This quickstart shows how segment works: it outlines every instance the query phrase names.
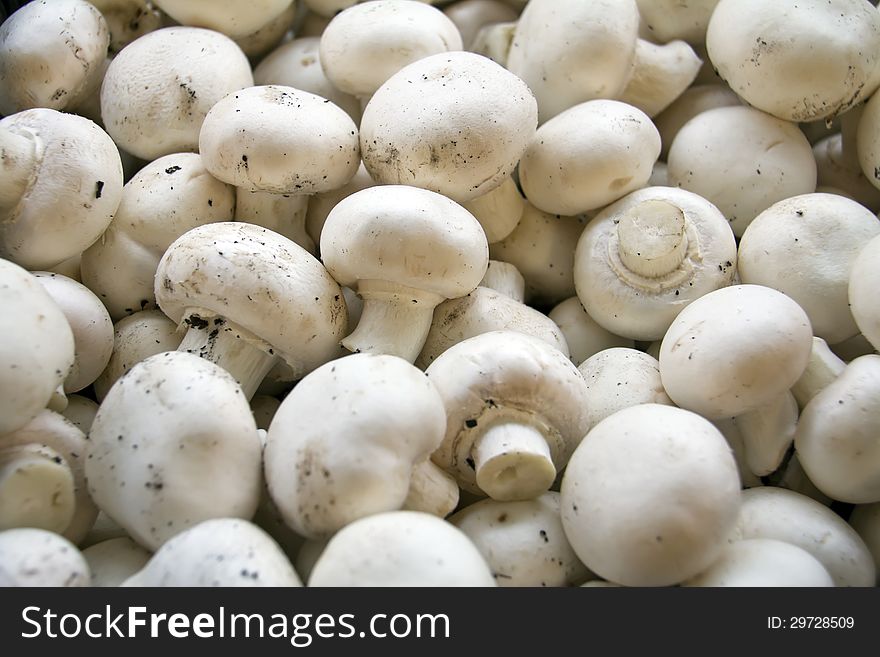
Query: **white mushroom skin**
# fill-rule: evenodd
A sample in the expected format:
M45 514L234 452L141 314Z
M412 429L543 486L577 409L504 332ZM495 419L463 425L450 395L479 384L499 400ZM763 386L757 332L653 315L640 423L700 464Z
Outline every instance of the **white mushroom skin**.
M619 96L619 100L634 106L653 118L665 109L689 87L696 77L703 62L693 49L682 40L675 40L663 45L658 45L643 39L638 39L636 47L632 74L626 86Z
M358 520L346 526L331 538L312 569L308 582L308 586L399 587L492 587L496 585L490 568L476 547L463 532L447 522L432 515L410 511L395 511L374 515Z
M36 443L5 446L5 441L0 437L0 531L14 528L29 527L60 533L70 524L75 508L75 483L73 475L65 459L56 451L48 446Z
M157 6L181 24L208 28L235 38L242 37L254 32L286 10L293 0L249 0L246 4L236 0L152 0Z
M89 490L97 504L129 532L130 536L148 549L156 549L174 535L206 519L220 517L252 518L260 498L262 452L255 421L242 391L229 374L213 363L184 352L167 352L150 357L132 368L107 394L92 425L86 468Z
M141 570L151 558L151 553L127 537L119 537L100 542L83 549L82 554L88 564L91 574L91 587L117 587L129 577Z
M681 39L693 45L699 45L704 42L706 33L711 15L719 0L689 0L685 2L678 0L636 0L638 5L641 17L649 34L661 43L665 43L677 39Z
M880 287L880 236L874 238L862 248L853 263L851 268L848 289L849 306L860 332L872 344L875 350L880 350L880 304L877 304L877 291Z
M560 302L549 311L548 317L556 323L562 332L570 351L570 356L573 363L579 365L595 354L603 350L618 347L634 348L635 344L633 340L617 336L598 325L584 309L578 297L574 296Z
M473 46L478 33L484 27L501 23L517 21L518 17L518 11L499 0L459 0L443 8L443 13L457 26L465 50L475 51Z
M548 492L533 500L513 502L504 502L488 499L469 505L449 518L449 522L465 533L475 544L486 560L499 587L538 587L571 586L589 577L589 571L579 560L569 544L561 525L559 492Z
M486 233L487 241L491 244L501 241L513 232L521 218L525 207L525 201L512 178L508 178L497 187L486 193L462 204L480 223Z
M522 275L516 267L510 263L490 259L486 273L480 283L481 286L505 295L520 303L525 303L525 281Z
M429 379L417 368L400 358L386 355L353 354L326 364L309 374L288 394L272 421L264 457L266 478L271 496L285 520L297 533L308 538L327 537L358 518L377 513L400 509L408 495L412 470L439 446L446 428L446 418L442 400Z
M0 532L0 587L86 587L90 585L90 574L88 566L82 555L72 543L55 533L39 529L22 528Z
M137 38L162 26L163 15L154 5L152 0L90 0L90 3L100 11L107 23L110 35L109 54L114 55Z
M686 90L660 114L652 119L660 134L662 142L660 157L663 162L667 160L670 147L676 135L687 122L703 112L719 107L740 105L741 101L737 95L725 84L696 84L691 86Z
M266 532L245 520L234 518L219 518L204 521L173 537L158 550L141 570L124 581L120 586L131 587L299 587L303 584L290 562L279 547Z

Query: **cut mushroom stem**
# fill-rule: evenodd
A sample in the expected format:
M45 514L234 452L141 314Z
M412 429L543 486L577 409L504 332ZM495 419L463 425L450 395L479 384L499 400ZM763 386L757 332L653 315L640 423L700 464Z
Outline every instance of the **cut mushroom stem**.
M71 523L75 507L75 485L72 473L67 463L59 453L45 445L27 444L0 449L0 531L18 527L32 527L60 533Z
M802 410L812 398L838 378L846 367L846 363L836 356L823 338L814 337L808 363L806 368L791 390L798 403Z
M444 298L437 294L390 282L374 280L361 280L358 285L358 293L364 301L362 315L355 330L342 341L343 346L355 353L372 353L394 355L413 363L423 346L431 326L434 309Z
M37 156L34 140L0 127L0 152L2 156L0 160L0 209L10 209L16 206L26 190L35 169Z
M177 351L195 354L220 366L232 375L241 387L247 400L252 398L263 379L279 360L270 345L245 329L228 320L208 311L194 309L184 314L184 325L189 327Z
M685 258L688 249L687 224L681 209L666 201L655 199L642 202L621 216L617 227L618 247L620 259L628 269L640 276L648 278L658 278L674 272Z
M458 505L460 492L456 479L444 471L428 459L414 466L412 471L409 490L402 509L427 513L443 518L450 514Z
M501 422L491 427L476 440L472 452L478 486L492 498L501 501L525 500L535 498L550 488L556 476L556 471L547 441L538 430L528 425L509 422Z

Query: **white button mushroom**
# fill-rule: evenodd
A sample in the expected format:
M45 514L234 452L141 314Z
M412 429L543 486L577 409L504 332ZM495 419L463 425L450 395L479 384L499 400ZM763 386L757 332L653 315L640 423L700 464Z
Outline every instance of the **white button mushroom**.
M6 441L0 438L0 531L20 527L32 527L60 533L70 524L75 508L74 490L75 484L71 470L64 458L55 450L45 445L34 443L4 447Z
M425 372L439 391L446 407L447 427L443 443L432 456L433 461L455 476L463 489L476 493L481 492L501 501L533 499L548 490L589 428L589 399L585 381L564 353L537 338L509 331L493 331L459 342L437 357Z
M308 582L309 587L491 587L495 585L490 568L476 547L463 532L447 522L429 514L407 511L393 511L363 518L348 525L332 537L313 567Z
M100 542L83 549L82 554L88 565L91 575L91 587L116 587L143 568L151 557L151 553L127 537L119 537Z
M101 112L107 131L120 147L140 158L151 160L170 153L197 150L201 125L210 108L229 93L252 86L253 80L249 62L239 47L229 38L217 32L193 27L170 27L151 32L137 39L123 49L113 60L105 76L101 94Z
M642 404L619 411L593 427L575 451L564 474L561 488L562 524L574 550L586 566L603 578L629 586L662 586L678 583L703 571L719 556L735 523L740 504L740 482L734 459L724 438L712 424L694 413L665 405Z
M95 502L144 546L154 550L174 535L206 519L220 517L250 518L256 509L261 486L261 448L254 419L239 386L224 370L205 360L183 352L166 352L149 358L135 366L113 386L102 403L90 433L86 472L90 491Z
M826 341L815 336L812 341L811 350L807 365L802 374L791 388L792 393L796 399L799 406L802 410L814 396L833 382L845 369L846 363L837 356L829 347Z
M742 439L745 462L752 473L758 476L766 476L776 470L782 462L794 439L798 418L798 404L792 393L786 390L780 395L732 419Z
M252 64L259 62L263 56L279 45L280 42L292 34L297 16L298 5L295 0L289 4L285 10L259 27L258 29L243 36L233 38L237 44L248 57Z
M880 350L880 306L877 302L877 292L880 287L880 236L874 238L861 249L851 266L848 293L849 306L860 332L873 345L874 349Z
M309 538L327 537L356 519L372 514L400 509L406 499L414 466L427 459L442 441L446 426L443 402L431 383L418 369L402 359L388 355L354 354L326 364L308 375L288 394L275 416L269 429L265 457L265 472L270 494L288 524L298 533Z
M364 110L360 126L361 154L366 167L376 182L412 185L441 193L458 202L469 201L497 187L509 177L523 153L537 126L537 106L532 93L522 80L487 58L467 52L451 52L427 57L408 65L389 78L374 94Z
M233 518L219 518L201 522L164 543L141 570L124 581L120 586L131 587L301 587L302 583L290 562L276 543L261 529L246 521Z
M0 114L9 115L23 110L40 107L61 110L76 102L86 89L100 83L102 69L110 39L107 23L95 6L83 0L46 0L24 4L0 25Z
M656 38L661 44L677 39L681 39L695 45L700 45L704 41L710 18L715 7L719 0L689 0L685 2L678 0L636 0L642 20L650 35Z
M181 24L207 28L234 37L242 37L254 32L286 10L293 0L251 0L245 3L235 0L153 0L157 6Z
M773 205L756 217L742 236L739 249L738 268L742 283L768 286L781 291L799 304L808 315L814 334L832 345L854 336L860 332L849 308L848 291L854 261L865 244L880 233L880 222L874 214L856 202L835 194L809 194L788 198ZM877 289L871 293L876 300Z
M67 405L61 414L66 418L84 434L88 435L91 425L99 407L98 403L87 397L80 395L74 394L67 396Z
M163 15L153 4L152 0L90 0L90 3L98 9L106 20L110 35L109 54L114 55L137 38L162 26Z
M356 329L341 342L350 351L392 354L413 362L422 348L431 325L434 308L445 299L461 297L476 288L488 268L488 247L482 228L470 213L450 199L431 191L400 185L382 185L361 190L340 201L329 214L322 230L320 251L327 270L342 285L355 289L364 300L364 308Z
M488 499L470 505L449 518L449 522L465 533L474 543L486 560L499 587L538 587L571 586L589 577L590 573L577 557L566 538L561 522L559 493L548 492L533 500L512 502L504 502Z
M252 397L261 381L277 362L284 361L290 366L293 381L338 355L338 343L347 327L346 306L340 288L320 262L296 244L274 232L251 224L222 222L196 227L178 238L163 255L156 272L155 291L159 307L173 320L189 328L178 350L195 352L227 369L241 385L247 400Z
M676 135L691 119L704 112L718 107L733 106L741 104L741 99L725 84L700 84L693 85L686 90L671 104L662 112L652 119L661 137L662 144L660 157L663 162L667 160L670 147Z
M525 281L521 273L513 264L490 259L486 273L480 283L481 286L505 295L520 303L525 303Z
M691 85L701 68L702 60L687 43L678 39L663 45L658 45L639 38L636 47L632 75L618 99L636 107L652 118L660 113L674 101Z
M678 405L712 419L736 416L754 409L781 395L794 385L807 366L812 345L812 332L807 315L792 299L773 289L754 285L737 285L714 291L694 301L678 315L663 338L659 357L662 382L670 398Z
M123 176L119 152L107 133L86 118L45 109L31 109L0 119L0 146L4 153L0 183L0 256L30 269L47 269L79 254L100 237L110 223L121 199Z
M649 187L632 193L604 209L590 222L578 241L574 265L574 280L578 296L589 315L609 332L628 338L647 341L660 339L680 312L699 297L732 283L736 269L736 245L734 236L726 220L714 205L694 193L668 187Z
M570 351L570 356L573 363L578 365L600 351L616 347L623 347L634 348L635 344L633 340L614 335L596 323L584 309L578 297L573 296L557 304L548 314L549 318L557 324L562 332Z
M518 11L512 7L499 0L459 0L443 8L443 12L455 25L459 30L464 49L474 51L473 45L477 35L483 27L500 23L513 22L518 19Z
M85 587L90 585L90 573L87 563L77 548L67 540L55 533L38 529L21 528L0 532L0 587Z

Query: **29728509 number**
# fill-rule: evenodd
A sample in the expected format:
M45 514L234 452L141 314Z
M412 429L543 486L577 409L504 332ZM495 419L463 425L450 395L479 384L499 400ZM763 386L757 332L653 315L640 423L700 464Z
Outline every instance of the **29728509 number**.
M854 626L854 617L850 616L793 616L786 618L775 616L769 616L767 619L767 625L768 629L852 629Z

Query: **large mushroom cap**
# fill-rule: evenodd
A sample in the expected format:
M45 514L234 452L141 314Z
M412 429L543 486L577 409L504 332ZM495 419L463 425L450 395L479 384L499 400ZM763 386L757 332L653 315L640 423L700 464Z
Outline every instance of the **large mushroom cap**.
M238 0L154 0L155 4L166 13L181 24L202 27L217 31L233 38L243 37L252 34L284 12L294 0L249 0L245 2Z

